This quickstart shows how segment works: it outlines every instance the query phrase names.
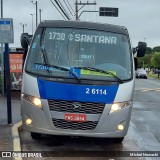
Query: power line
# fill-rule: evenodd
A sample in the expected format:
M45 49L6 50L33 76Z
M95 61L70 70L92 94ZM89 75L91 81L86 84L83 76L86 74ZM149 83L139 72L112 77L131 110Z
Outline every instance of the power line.
M68 5L65 0L63 0L69 11L72 16L73 16L73 15Z
M69 21L70 19L66 13L60 5L57 0L55 0L56 3L62 12Z
M53 2L52 0L50 0L50 1L58 11L62 16L66 21L66 18L64 16L57 7Z
M67 0L68 3L70 7L74 14L75 14L75 12L71 5L69 1Z
M63 5L60 0L57 0L59 4L65 13L69 18L70 19L71 19L68 13Z

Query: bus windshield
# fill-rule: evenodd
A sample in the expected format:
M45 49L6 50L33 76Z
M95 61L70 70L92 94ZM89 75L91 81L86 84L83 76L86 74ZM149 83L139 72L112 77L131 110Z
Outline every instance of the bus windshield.
M98 80L108 80L115 81L117 77L122 80L127 80L132 78L132 70L131 53L129 43L129 39L126 35L109 32L103 31L84 29L62 28L45 28L36 33L32 42L26 64L25 70L31 73L44 76L48 76L66 78L75 78L76 75L79 79ZM108 72L113 73L111 74L106 74ZM75 73L74 77L71 73ZM105 73L100 71L107 71ZM61 69L57 68L60 67Z

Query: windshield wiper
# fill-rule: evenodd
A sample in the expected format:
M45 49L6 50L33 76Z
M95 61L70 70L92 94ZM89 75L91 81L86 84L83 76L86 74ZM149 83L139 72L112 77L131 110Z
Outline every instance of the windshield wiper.
M45 48L44 47L42 44L42 42L44 39L45 30L43 28L42 34L40 38L40 46L43 57L44 63L43 65L47 65L48 63L48 59ZM50 72L47 68L47 71L50 75Z
M79 69L83 69L87 70L94 71L107 74L114 76L122 85L123 81L124 80L122 80L117 76L111 72L109 71L102 70L97 68L91 67L75 67L73 68Z
M61 70L66 71L70 73L80 82L80 78L73 72L69 69L67 68L55 65L52 65L48 64L48 59L45 48L42 44L42 42L44 38L45 31L43 29L42 36L40 38L40 44L42 55L43 53L44 64L39 63L35 63L35 64L42 65L49 67L55 68ZM47 70L50 75L50 71L48 68Z
M53 68L64 71L66 71L72 74L78 81L78 82L82 81L80 79L74 72L67 68L55 65L48 64L44 63L46 64L40 63L35 63L33 64L41 65ZM47 70L49 70L48 68Z

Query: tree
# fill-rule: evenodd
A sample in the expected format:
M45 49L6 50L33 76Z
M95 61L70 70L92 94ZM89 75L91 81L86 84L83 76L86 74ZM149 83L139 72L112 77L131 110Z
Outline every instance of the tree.
M160 52L160 46L157 46L153 48L153 52Z
M141 68L151 68L152 66L151 61L151 57L152 59L153 54L146 54L144 57L138 58L138 67Z
M143 67L147 68L151 68L152 64L151 65L151 61L153 54L146 54L144 58L144 64L145 66Z
M148 47L147 46L146 53L147 54L152 54L153 50L152 48Z
M151 63L153 67L158 68L159 71L160 69L160 52L156 52L153 56L151 60ZM158 76L159 78L159 74L160 74L158 71Z

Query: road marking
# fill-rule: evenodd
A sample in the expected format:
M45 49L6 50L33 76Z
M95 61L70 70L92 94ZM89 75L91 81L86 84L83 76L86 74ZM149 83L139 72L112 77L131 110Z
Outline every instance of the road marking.
M21 152L21 147L19 135L19 130L20 130L22 125L22 121L18 122L17 124L13 125L13 127L11 129L12 133L13 145L13 152L17 152L15 151ZM14 157L14 160L22 160L22 157Z
M153 88L155 89L151 88L141 88L139 89L133 89L136 91L146 92L149 91L155 91L160 92L160 88Z

